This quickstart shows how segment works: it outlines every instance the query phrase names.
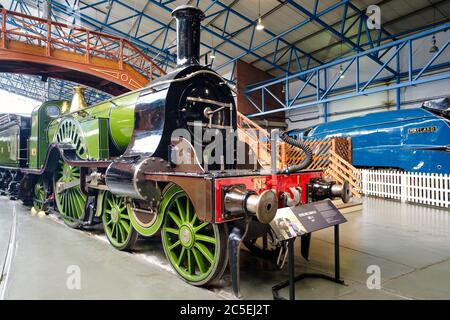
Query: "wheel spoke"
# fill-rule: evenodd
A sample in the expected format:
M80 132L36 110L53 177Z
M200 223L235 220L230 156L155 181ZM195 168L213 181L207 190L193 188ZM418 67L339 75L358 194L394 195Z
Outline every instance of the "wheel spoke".
M65 194L63 194L65 193L61 194L61 198L60 200L61 206L64 212L61 212L61 214L65 214L66 211L67 213L67 198Z
M197 219L197 216L194 212L192 220L189 222L193 225L194 225Z
M170 245L168 249L171 251L175 248L179 246L180 244L181 246L181 241L179 240L177 241L173 244L171 246Z
M209 250L206 246L201 243L196 242L195 245L195 246L207 260L211 263L214 261L214 256Z
M185 218L185 212L179 201L179 199L177 199L175 200L176 204L179 214L180 217L182 222L184 222L188 220L186 219Z
M214 237L198 234L196 234L195 238L200 241L207 242L212 244L216 244L216 239Z
M77 203L77 216L79 219L82 215L82 211L84 210L83 197L83 196L80 189L78 188L76 188L74 194L75 192L75 199Z
M72 193L71 190L66 191L68 192L67 200L68 206L68 215L71 217L73 217L73 210L72 203L73 205L72 199L73 201L71 194Z
M127 235L130 231L130 225L125 222L126 221L121 220L120 223L122 227L123 227L126 232Z
M179 234L179 230L177 229L172 228L168 227L166 228L165 229L166 232L174 234L178 236Z
M117 233L116 228L116 224L113 224L112 230L111 233L113 238L117 238L117 236L116 231Z
M179 218L180 217L177 217L175 213L171 211L168 211L168 213L169 215L176 224L178 227L179 228L181 227L182 223Z
M204 262L202 257L199 251L195 248L193 248L192 251L193 254L197 265L199 269L199 270L203 275L206 271L206 270Z
M189 222L190 220L190 202L187 198L186 203L186 210L185 208L186 213L185 222Z
M179 267L183 259L184 255L186 251L186 249L184 246L181 251L177 261L177 264Z
M193 274L193 270L192 261L193 263L191 256L191 250L187 250L187 266L188 274L191 275Z
M68 190L65 195L65 199L66 207L67 216L71 217L71 213L70 200L70 195Z
M118 227L121 238L121 242L125 240L126 238L126 234L123 226L121 225L123 224L118 223Z
M120 217L121 219L130 220L130 217L126 214L120 214Z
M198 226L194 228L194 232L196 233L200 230L207 226L209 224L208 222L204 222Z
M78 219L81 216L80 211L78 199L78 194L76 189L72 189L74 190L71 190L71 199L73 214L74 217Z

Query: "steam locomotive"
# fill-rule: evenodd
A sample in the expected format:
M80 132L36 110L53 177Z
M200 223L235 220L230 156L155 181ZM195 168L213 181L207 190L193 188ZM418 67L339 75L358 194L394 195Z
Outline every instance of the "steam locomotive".
M304 130L293 130L289 132L289 136L305 139L322 139L330 137L351 137L353 146L353 166L367 168L391 168L414 172L450 174L450 96L443 99L427 101L419 108L374 113L359 117L355 117L323 124Z
M72 101L49 101L36 108L30 118L4 115L0 124L0 167L2 191L33 206L34 210L57 213L70 228L81 228L102 223L106 235L112 246L120 250L131 250L139 237L149 237L160 234L167 259L180 277L189 283L198 286L208 285L221 276L229 260L234 292L239 293L238 262L240 243L266 237L272 232L269 224L280 207L301 205L311 199L342 197L347 200L350 193L347 186L322 179L323 172L300 170L308 164L280 170L263 171L257 162L239 161L237 149L238 139L232 134L237 128L237 113L232 91L225 80L211 69L199 64L200 46L200 25L205 14L194 6L181 6L174 10L173 15L177 22L177 68L146 87L89 107L85 103L82 88L76 87ZM218 146L235 146L224 149L221 155L215 148L212 152L209 144L214 143ZM251 151L244 143L245 154Z

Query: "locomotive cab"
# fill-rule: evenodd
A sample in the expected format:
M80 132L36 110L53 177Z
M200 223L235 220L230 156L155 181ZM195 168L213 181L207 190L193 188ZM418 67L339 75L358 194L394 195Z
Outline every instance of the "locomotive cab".
M29 168L38 169L43 167L47 154L47 150L51 142L49 138L49 130L51 122L67 111L69 107L69 101L50 101L38 106L32 111L31 118L31 134L29 140L28 156L29 162Z

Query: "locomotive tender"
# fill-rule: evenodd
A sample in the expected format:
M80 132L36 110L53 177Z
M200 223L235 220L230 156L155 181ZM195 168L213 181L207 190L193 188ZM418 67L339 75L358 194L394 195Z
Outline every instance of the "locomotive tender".
M219 163L209 161L215 154L206 155L206 141L194 141L172 134L176 130L182 129L189 134L204 133L208 129L218 130L216 139L223 139L237 129L237 115L233 94L226 81L210 68L199 65L201 9L190 6L180 6L172 13L177 21L177 69L144 88L89 107L85 104L82 88L76 88L72 102L64 101L49 101L36 108L29 119L19 118L0 127L0 133L2 190L33 205L34 209L58 213L68 227L77 228L102 223L109 242L118 250L132 250L138 237L150 237L160 233L164 250L170 263L180 277L193 285L207 285L221 276L229 259L234 291L238 294L238 266L239 246L242 241L251 241L272 233L269 224L280 207L300 205L307 202L306 189L312 180L309 193L318 191L315 199L336 196L348 197L348 188L327 181L317 182L324 173L320 171L298 171L302 168L298 166L282 171L263 172L255 163L251 166L237 162L236 150L225 149ZM4 143L16 147L15 151L8 149L14 157L4 157ZM191 161L178 161L181 153L187 150Z

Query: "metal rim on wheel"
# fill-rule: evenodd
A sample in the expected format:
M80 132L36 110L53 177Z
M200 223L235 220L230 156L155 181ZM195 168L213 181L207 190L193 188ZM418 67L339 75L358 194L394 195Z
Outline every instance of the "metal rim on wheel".
M226 246L226 233L225 226L203 222L198 219L193 206L187 194L180 188L174 185L164 195L161 208L164 215L164 221L162 229L162 237L163 247L167 257L172 266L179 275L186 281L194 285L205 285L210 283L221 276L227 261Z
M43 211L44 208L45 196L44 184L42 180L43 179L39 179L34 186L33 195L33 206L36 211Z
M64 222L69 226L75 228L81 226L80 220L83 220L85 213L85 208L87 197L82 192L79 183L61 192L58 191L58 183L68 184L80 179L80 169L76 167L73 167L64 162L60 161L60 165L55 178L55 201L58 209L63 218Z
M119 197L114 195L110 192L106 191L101 193L101 203L102 217L104 229L108 239L114 247L120 250L131 250L135 243L137 238L137 233L133 227L130 220L130 204L127 202L125 197Z

